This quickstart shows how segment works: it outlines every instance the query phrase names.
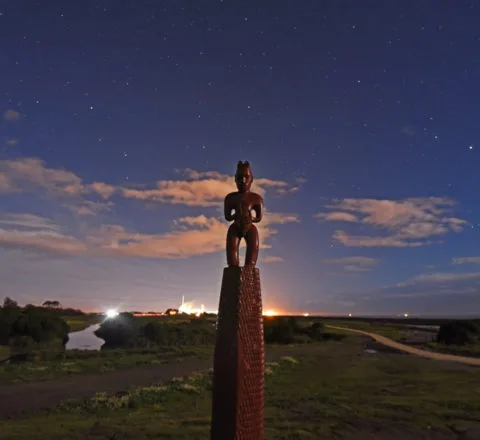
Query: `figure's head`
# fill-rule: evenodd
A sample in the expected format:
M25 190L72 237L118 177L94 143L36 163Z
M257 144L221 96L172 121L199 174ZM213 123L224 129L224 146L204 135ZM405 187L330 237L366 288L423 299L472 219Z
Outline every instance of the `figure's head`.
M249 162L247 161L244 162L240 161L237 164L237 170L235 176L235 181L239 192L243 193L249 191L253 180L253 176L251 171Z

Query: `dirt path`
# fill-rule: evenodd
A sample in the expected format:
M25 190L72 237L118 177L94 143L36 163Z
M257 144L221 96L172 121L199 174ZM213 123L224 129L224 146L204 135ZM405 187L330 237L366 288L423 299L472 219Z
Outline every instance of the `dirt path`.
M91 397L98 392L115 392L125 390L132 387L140 387L171 380L174 377L186 376L198 371L207 371L212 365L212 360L198 359L190 359L182 362L173 364L153 365L137 367L105 373L79 374L66 378L20 384L0 385L0 420L28 416L41 411L54 408L64 401L70 399L79 399ZM267 361L278 360L281 356L296 355L300 351L287 347L273 347L266 355Z
M348 331L367 336L384 345L397 350L421 357L431 359L454 362L472 366L480 366L480 358L474 358L454 355L423 350L399 343L381 335L356 329L326 325L328 328Z
M113 392L127 389L134 386L147 386L153 383L168 381L175 377L187 375L195 371L208 369L211 365L211 360L194 359L179 363L171 364L145 366L105 373L81 374L73 375L67 378L21 384L0 385L0 419L14 418L40 411L53 408L65 400L76 398L88 398L99 392Z

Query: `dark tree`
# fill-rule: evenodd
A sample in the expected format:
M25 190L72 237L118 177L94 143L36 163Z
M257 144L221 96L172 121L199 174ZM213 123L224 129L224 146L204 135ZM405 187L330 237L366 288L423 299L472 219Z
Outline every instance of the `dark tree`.
M480 339L480 320L462 320L458 321L453 321L445 323L441 325L437 336L437 341L444 344L451 345L466 345L474 343Z
M18 307L18 303L9 297L5 297L3 304L3 307L6 308L14 308Z

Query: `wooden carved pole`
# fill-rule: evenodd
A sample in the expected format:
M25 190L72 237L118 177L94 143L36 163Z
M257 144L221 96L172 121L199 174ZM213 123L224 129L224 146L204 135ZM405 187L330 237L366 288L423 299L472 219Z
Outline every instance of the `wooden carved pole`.
M225 199L225 219L233 222L228 230L226 247L228 267L224 269L221 290L217 326L217 333L214 360L212 416L211 440L264 440L264 344L260 273L256 266L259 244L258 230L254 224L261 221L263 214L263 201L261 196L250 191L253 178L248 162L238 162L235 178L238 191L227 195ZM242 238L246 240L247 248L244 268L239 266L239 245Z

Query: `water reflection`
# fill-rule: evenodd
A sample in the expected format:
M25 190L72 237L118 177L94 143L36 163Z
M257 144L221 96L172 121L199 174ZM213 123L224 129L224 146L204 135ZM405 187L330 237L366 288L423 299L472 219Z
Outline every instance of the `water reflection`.
M69 340L66 345L67 350L77 349L82 350L100 350L105 341L95 336L94 332L100 327L100 324L96 324L91 326L90 326L79 332L69 333Z

